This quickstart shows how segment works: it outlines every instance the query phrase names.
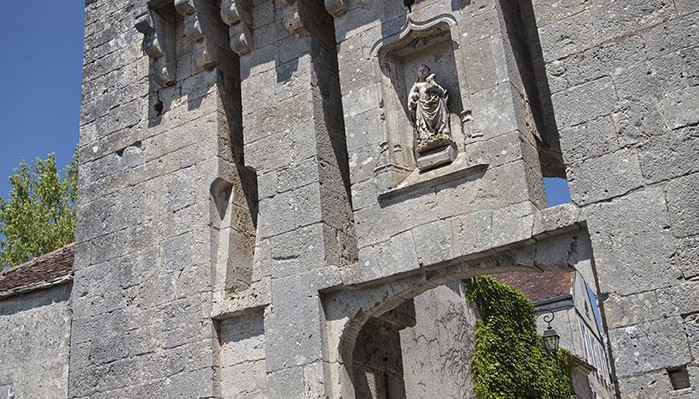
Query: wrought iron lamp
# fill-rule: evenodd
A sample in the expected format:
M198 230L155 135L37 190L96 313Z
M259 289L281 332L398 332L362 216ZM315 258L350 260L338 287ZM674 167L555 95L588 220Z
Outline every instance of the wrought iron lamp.
M551 326L551 322L555 317L553 312L551 310L550 315L544 315L543 320L547 323L548 327L544 332L542 336L547 351L554 354L557 352L559 345L560 337L555 330Z

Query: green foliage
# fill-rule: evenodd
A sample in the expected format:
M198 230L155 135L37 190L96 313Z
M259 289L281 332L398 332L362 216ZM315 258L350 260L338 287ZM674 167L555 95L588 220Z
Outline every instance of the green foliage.
M75 205L77 193L77 150L71 162L64 169L65 178L61 179L60 174L56 167L55 156L52 152L45 161L39 158L29 165L22 160L10 178L11 188L9 199L0 198L0 265L14 266L58 248L75 240Z
M478 322L475 335L475 350L471 364L475 387L475 396L481 399L570 399L573 394L569 375L570 365L570 356L560 349L556 355L551 355L545 349L542 338L537 331L531 302L522 294L513 288L501 283L489 276L471 278L468 282L468 290L467 299L475 303L481 318Z

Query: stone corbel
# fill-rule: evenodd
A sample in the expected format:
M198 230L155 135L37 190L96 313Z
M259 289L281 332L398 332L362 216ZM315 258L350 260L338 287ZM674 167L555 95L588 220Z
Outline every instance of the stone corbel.
M284 7L282 11L284 28L291 34L301 33L305 28L301 20L300 19L297 0L282 0L282 2L288 7Z
M176 68L175 55L175 37L174 32L174 27L166 21L155 11L147 10L136 17L135 28L144 35L143 48L147 55L153 60L154 70L154 79L160 86L165 87L172 86L175 82L175 72Z
M249 6L249 2L245 0L222 0L220 14L221 18L229 27L229 46L235 53L241 56L250 52L253 46L251 29L252 23L252 15Z
M209 52L205 36L202 30L198 12L193 0L175 0L174 5L177 12L184 16L184 30L185 36L194 42L197 53L195 60L197 66L202 69L208 70L214 67L215 63L212 56Z
M324 0L324 4L326 9L333 17L337 17L345 14L347 10L343 0Z

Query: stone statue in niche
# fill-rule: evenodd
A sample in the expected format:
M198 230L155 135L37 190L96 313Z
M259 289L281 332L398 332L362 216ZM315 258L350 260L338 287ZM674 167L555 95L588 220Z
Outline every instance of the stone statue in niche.
M416 152L418 156L426 152L452 145L452 141L449 120L449 111L447 107L448 91L435 81L435 74L432 74L429 67L423 64L417 68L417 80L409 91L408 107L417 142Z

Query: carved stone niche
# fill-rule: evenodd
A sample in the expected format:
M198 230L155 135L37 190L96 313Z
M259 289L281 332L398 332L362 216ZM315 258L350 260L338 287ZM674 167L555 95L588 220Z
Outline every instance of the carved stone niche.
M381 89L386 144L382 151L381 163L376 170L379 184L385 190L393 188L416 170L423 172L451 164L459 153L463 151L464 135L462 124L469 114L468 108L464 105L461 93L468 93L461 57L456 55L457 46L452 37L458 37L455 19L448 14L422 22L416 22L409 19L400 31L376 43L372 50L373 58L378 61L379 77ZM448 92L448 99L446 105L449 115L449 129L451 133L451 144L441 140L439 146L430 146L427 150L423 140L418 144L413 114L409 102L411 89L418 79L418 70L421 65L427 65L436 82Z

